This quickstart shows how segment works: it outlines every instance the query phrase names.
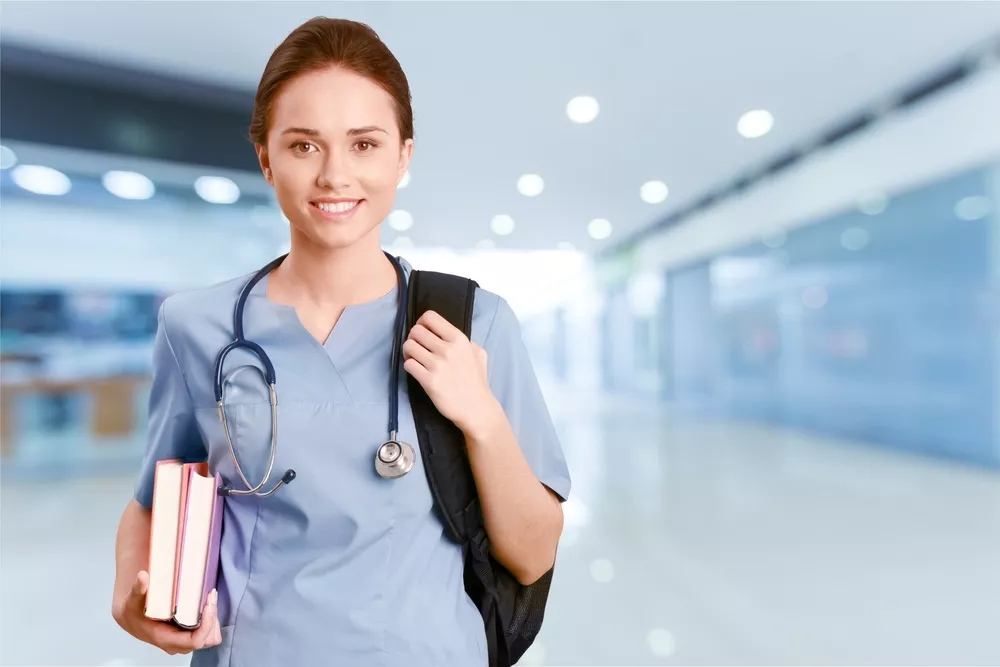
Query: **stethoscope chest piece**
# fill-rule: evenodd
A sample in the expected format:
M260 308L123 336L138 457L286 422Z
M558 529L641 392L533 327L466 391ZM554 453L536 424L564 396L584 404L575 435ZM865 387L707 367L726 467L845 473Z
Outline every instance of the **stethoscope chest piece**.
M408 443L396 440L393 433L391 439L382 444L378 449L375 458L375 467L379 475L388 479L398 478L408 473L413 467L415 460L415 453L413 447Z

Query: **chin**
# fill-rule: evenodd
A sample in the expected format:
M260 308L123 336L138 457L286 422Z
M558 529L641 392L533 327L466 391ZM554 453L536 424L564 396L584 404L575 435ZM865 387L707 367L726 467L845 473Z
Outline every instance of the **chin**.
M311 235L314 242L323 247L332 250L337 249L341 249L353 246L360 242L373 232L377 232L377 227L373 228L368 228L352 225L341 226L315 230L315 235Z

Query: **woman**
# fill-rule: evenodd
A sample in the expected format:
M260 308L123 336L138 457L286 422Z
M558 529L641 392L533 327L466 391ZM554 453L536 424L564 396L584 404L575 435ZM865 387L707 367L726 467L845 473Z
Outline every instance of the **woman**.
M113 615L131 635L174 654L195 651L192 664L254 666L338 664L470 667L487 663L484 622L464 591L461 548L447 539L436 515L419 453L411 473L391 480L376 474L373 454L387 438L390 357L399 290L397 266L380 248L380 224L388 214L414 148L409 85L396 59L369 27L350 21L316 18L295 29L272 54L258 88L251 129L261 168L291 226L291 252L249 288L244 315L245 337L261 345L273 363L280 397L275 471L298 470L297 478L266 498L247 495L226 498L219 581L197 630L187 631L143 616L154 466L161 459L207 460L229 486L242 489L217 409L213 373L218 352L234 338L233 308L250 275L167 298L161 309L155 347L148 444L138 483L119 525ZM571 487L565 460L530 365L515 314L501 297L481 289L476 292L471 340L437 314L428 311L411 329L402 348L403 370L419 382L433 402L463 432L495 557L526 585L551 568L563 522L561 506ZM248 482L255 486L267 471L271 440L271 413L266 386L255 372L231 373L244 364L260 365L254 356L238 349L226 358L226 411L232 439ZM418 445L404 380L398 388L399 440ZM403 281L412 267L400 260Z

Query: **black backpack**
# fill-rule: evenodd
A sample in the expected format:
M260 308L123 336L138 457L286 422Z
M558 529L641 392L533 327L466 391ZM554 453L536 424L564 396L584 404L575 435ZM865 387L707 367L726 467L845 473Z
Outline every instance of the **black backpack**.
M552 569L530 586L521 585L510 572L492 556L462 432L437 410L419 383L411 375L406 374L411 405L416 427L421 455L437 513L449 538L462 545L465 556L464 577L465 590L480 611L485 625L490 667L509 667L517 662L534 640L540 630L552 577ZM412 270L409 277L406 332L426 310L434 310L470 337L476 282L463 277L435 272Z

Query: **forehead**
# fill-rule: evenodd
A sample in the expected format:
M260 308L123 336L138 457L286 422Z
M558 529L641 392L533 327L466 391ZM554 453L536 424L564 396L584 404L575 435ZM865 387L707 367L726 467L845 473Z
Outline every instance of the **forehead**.
M309 72L297 76L285 83L272 106L271 129L278 132L287 127L306 127L315 129L325 134L340 134L352 128L376 125L392 133L397 131L393 102L391 96L372 80L342 68L333 67L322 70Z

